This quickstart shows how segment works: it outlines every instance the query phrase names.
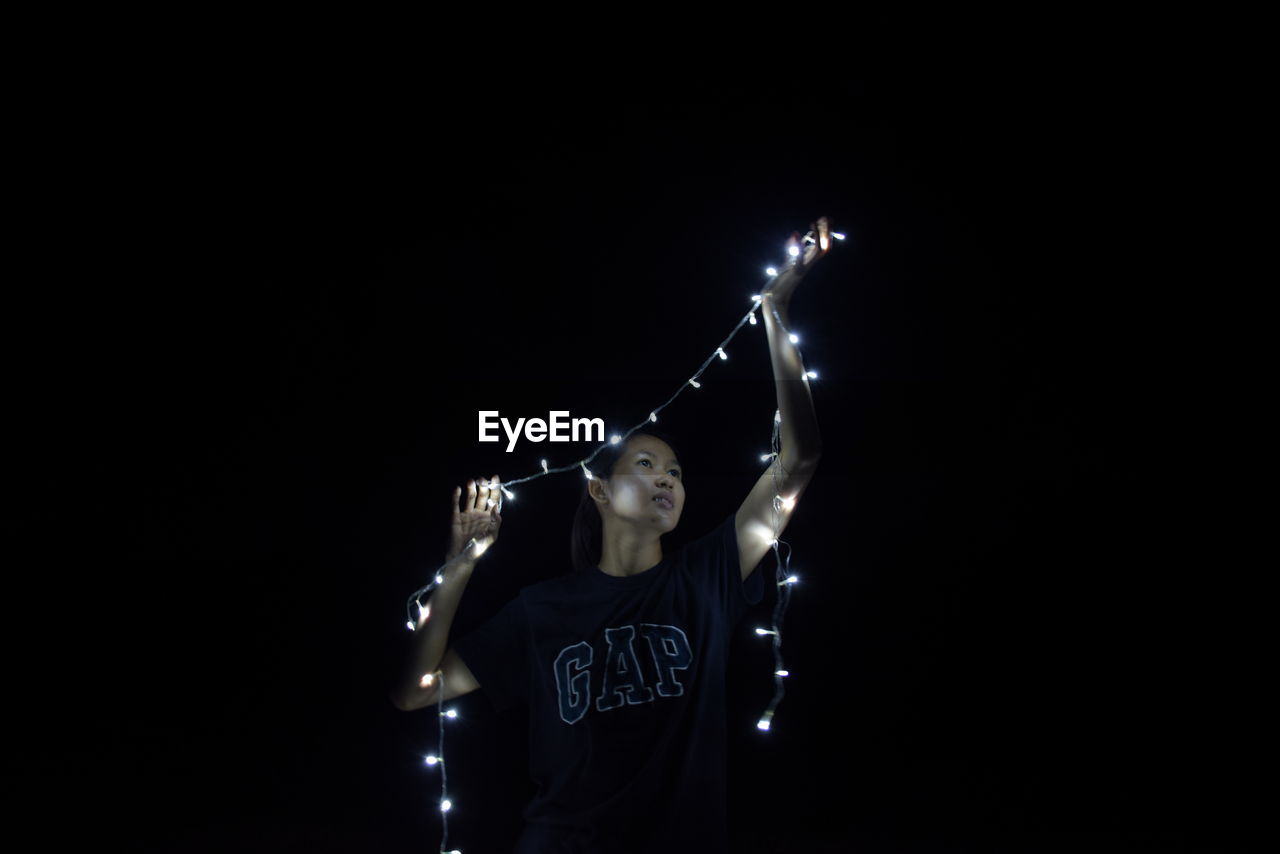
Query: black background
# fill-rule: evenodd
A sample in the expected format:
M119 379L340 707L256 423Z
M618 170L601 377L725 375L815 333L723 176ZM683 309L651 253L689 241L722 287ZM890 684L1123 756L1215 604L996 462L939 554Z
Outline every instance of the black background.
M84 74L29 132L38 154L19 238L36 251L7 311L14 482L8 525L23 557L9 603L15 724L8 793L57 805L44 834L88 833L151 851L433 851L439 836L437 775L420 760L435 747L435 715L397 712L386 697L406 641L404 601L442 558L451 488L472 476L520 477L586 456L589 445L478 444L476 411L540 418L554 408L628 428L678 389L742 316L789 233L826 214L847 236L804 282L792 305L827 451L788 533L801 583L785 622L789 691L767 736L753 726L772 691L770 648L750 631L770 613L763 604L740 626L730 673L730 816L736 851L1155 851L1221 843L1245 808L1229 770L1245 740L1216 701L1232 678L1213 657L1219 615L1174 563L1193 547L1167 511L1176 501L1149 462L1162 438L1146 417L1154 389L1149 287L1133 257L1144 194L1133 178L1145 143L1125 82L1055 66L900 63L861 75L703 73L668 79L509 73L497 85L460 73L374 79L286 66L240 77L233 57L193 67L127 69L103 82ZM703 379L662 414L687 470L688 509L668 548L701 534L737 508L761 470L775 404L763 326L745 327ZM522 716L494 714L481 691L456 702L462 718L449 724L452 848L506 851L528 796ZM562 475L524 485L467 593L455 632L485 619L526 584L564 571L580 476Z

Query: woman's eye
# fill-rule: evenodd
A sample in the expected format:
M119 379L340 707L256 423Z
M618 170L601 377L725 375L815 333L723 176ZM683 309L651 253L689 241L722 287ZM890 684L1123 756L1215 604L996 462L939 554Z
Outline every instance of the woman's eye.
M641 459L639 462L644 465L650 465L649 460L645 459Z
M677 478L680 477L680 471L676 469L673 469L668 472L674 474Z

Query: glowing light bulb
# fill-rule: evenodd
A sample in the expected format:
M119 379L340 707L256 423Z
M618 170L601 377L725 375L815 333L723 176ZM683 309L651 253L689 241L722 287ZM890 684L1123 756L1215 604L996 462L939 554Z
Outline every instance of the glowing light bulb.
M792 257L798 257L800 253L800 248L796 245L792 245L788 247L788 254Z
M781 498L781 502L784 509L791 510L795 505L795 497L790 497L788 498Z
M658 419L657 420L656 412L651 412L649 417L651 422L656 423Z
M817 371L810 371L806 372L806 377L810 379L816 379L818 376Z
M757 325L757 321L753 311L753 313L749 315L749 323L752 325Z
M790 675L788 670L779 670L775 672L776 676L782 677L786 677Z
M503 493L508 500L514 501L515 497L514 493L505 487L502 487L501 489Z
M717 354L721 360L727 360L727 355L722 348L717 348Z
M443 575L437 574L435 577L435 582L438 586L438 584L442 584L444 580Z
M766 462L773 458L776 455L773 453L770 453L761 455L761 461Z
M840 233L832 232L831 235L834 239L842 241L846 239L846 235L844 233Z
M700 388L701 384L694 379L690 379L689 382L694 388Z
M759 294L754 294L750 297L753 302L759 304L762 300L762 296Z
M765 273L772 277L777 277L778 273L777 269L773 267L767 267Z
M430 755L425 758L425 763L430 766L433 766L439 763L440 760L435 755Z
M621 436L615 434L615 435L611 436L610 440L610 444L614 445L618 444L621 440Z
M442 812L447 812L451 810L452 804L450 800L446 799L447 800L442 801L440 807Z
M491 543L488 539L481 541L473 539L472 541L473 547L473 551L475 558L483 555Z
M446 717L451 719L455 719L459 716L455 709L450 709L444 713Z
M546 460L542 458L541 462L541 466L544 473L549 473L548 465Z
M407 626L410 631L414 631L415 629L414 625L412 621L407 621Z
M799 336L794 333L790 333L789 338L790 342L794 344L799 344Z
M786 579L781 582L779 582L779 586L794 584L798 582L798 576L792 575Z
M592 480L593 476L591 472L585 465L583 462L581 465L585 476L587 480Z
M775 423L780 424L782 419L781 420L780 410L775 410L775 414L774 421Z
M427 688L433 684L435 680L434 674L428 673L422 676L420 680L420 687Z
M762 731L770 731L771 722L767 719L761 719L757 724L757 728Z
M757 627L755 631L758 636L772 635L776 636L778 632L771 630L765 629Z

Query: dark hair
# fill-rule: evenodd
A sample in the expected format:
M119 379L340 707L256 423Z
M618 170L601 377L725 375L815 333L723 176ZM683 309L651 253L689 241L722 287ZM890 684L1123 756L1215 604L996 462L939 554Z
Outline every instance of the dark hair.
M583 491L575 514L571 537L571 556L574 572L581 572L596 568L602 557L603 522L599 510L589 492L589 482L584 479ZM621 442L616 445L605 446L586 466L596 477L607 478L612 475L614 467L624 452L627 442ZM679 456L671 439L659 431L644 429L631 434L628 439L647 434L664 442Z

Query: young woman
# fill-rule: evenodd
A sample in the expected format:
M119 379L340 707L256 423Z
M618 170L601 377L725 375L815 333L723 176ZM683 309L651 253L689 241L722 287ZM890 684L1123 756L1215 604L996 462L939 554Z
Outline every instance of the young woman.
M815 239L762 297L762 309L776 382L781 441L780 453L737 510L705 536L668 555L659 539L678 525L686 497L681 466L670 443L654 433L636 433L594 458L574 528L574 573L529 586L485 625L449 646L449 631L461 597L482 552L496 540L502 523L483 481L454 490L449 565L422 614L405 674L392 699L401 710L424 708L483 687L499 709L527 703L530 716L530 768L539 792L525 810L526 828L516 852L727 852L725 671L731 631L749 606L762 600L764 583L756 570L812 477L822 451L817 422L800 359L787 334L789 300L803 276L830 245L825 219L814 227ZM789 500L775 508L775 495Z

